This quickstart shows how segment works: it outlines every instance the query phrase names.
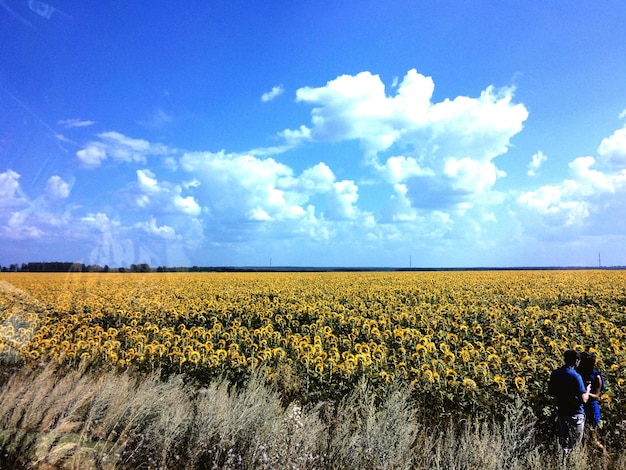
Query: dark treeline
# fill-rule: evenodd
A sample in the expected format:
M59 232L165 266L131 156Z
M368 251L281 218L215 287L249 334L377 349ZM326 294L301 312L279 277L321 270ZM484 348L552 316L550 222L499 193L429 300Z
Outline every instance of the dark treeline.
M407 268L363 267L297 267L291 266L227 267L201 267L197 266L185 267L171 267L161 266L154 268L146 263L132 264L128 267L111 267L107 265L101 266L96 264L90 265L73 262L30 262L19 264L11 264L7 266L0 266L0 272L58 272L69 273L73 272L128 273L173 272L331 272L404 271L488 271L521 270L573 270L596 269L625 269L625 266L601 267L510 267L502 268L498 267L450 268Z
M155 271L147 264L133 264L127 268L122 267L118 268L111 268L107 265L102 266L98 265L87 265L83 263L67 262L28 262L30 263L13 264L1 267L0 271L5 272L102 272L106 273L111 272L150 272ZM160 270L165 268L157 268Z

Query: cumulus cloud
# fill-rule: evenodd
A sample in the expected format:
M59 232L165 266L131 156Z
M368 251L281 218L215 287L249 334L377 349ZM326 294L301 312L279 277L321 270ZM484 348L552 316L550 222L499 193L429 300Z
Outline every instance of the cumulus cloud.
M264 93L261 97L261 101L266 102L270 101L281 95L284 91L284 87L281 85L277 85L279 86L274 86L271 90L271 91Z
M192 216L196 216L200 214L202 209L192 195L182 197L181 193L183 189L182 185L173 184L169 182L159 182L153 172L148 169L141 169L136 171L137 179L137 190L135 194L135 202L137 206L143 209L151 208L149 209L165 212L171 212L184 214Z
M494 185L498 176L504 176L504 173L498 170L492 162L488 161L479 161L468 158L463 158L459 159L451 158L445 161L443 172L450 180L450 185L452 190L470 193L481 193L490 188Z
M140 222L135 224L135 228L140 230L151 236L168 240L173 240L180 239L180 236L176 234L176 231L173 227L166 225L157 226L156 219L152 217L148 222Z
M47 182L42 194L33 199L21 194L19 182L20 175L11 169L0 174L0 238L16 240L39 239L52 232L53 236L60 236L59 232L63 231L66 225L66 215L63 211L56 213L49 208L47 202L54 199L61 200L69 196L70 186L58 176L51 177Z
M338 181L329 166L324 163L319 163L303 170L300 174L296 174L292 168L271 158L260 158L245 154L235 154L198 152L185 154L181 160L181 167L200 180L201 185L195 193L201 203L208 208L209 221L217 220L224 231L229 226L241 228L246 222L254 222L262 225L247 225L249 230L261 230L268 237L270 232L276 237L304 237L324 240L331 235L328 224L332 221L355 221L368 216L357 208L358 186L351 180Z
M254 220L259 221L292 219L304 215L306 211L299 205L307 200L308 196L295 190L299 184L291 168L270 158L261 159L250 155L203 152L186 153L181 159L181 167L199 179L204 190L200 199L205 201L212 215L227 220ZM314 185L318 179L313 169L309 176L309 182Z
M414 222L418 220L418 212L412 205L410 200L407 195L408 190L405 184L394 184L394 193L382 210L379 222L384 223L407 222Z
M150 142L142 139L137 139L128 137L118 132L111 131L98 134L100 141L90 141L83 149L79 150L76 154L81 163L85 168L92 169L98 167L106 160L110 158L118 162L135 163L146 163L149 156L161 156L166 157L174 151L163 144Z
M37 239L41 238L44 234L44 232L40 227L33 223L32 223L29 211L14 211L16 212L11 212L7 222L2 228L3 235L6 238L14 240Z
M354 219L359 215L359 211L356 206L358 198L358 186L352 181L345 180L334 183L332 191L328 193L327 197L328 203L327 207L324 213L325 218L329 220L349 220Z
M531 177L537 176L540 168L545 161L547 161L547 156L541 151L539 151L532 156L531 161L528 165L527 175Z
M626 125L620 129L616 130L612 135L602 140L598 149L598 154L602 159L603 163L613 168L626 168Z
M512 103L514 89L506 88L499 90L489 87L477 98L461 97L436 103L431 102L434 89L434 81L412 69L406 75L398 86L394 96L388 96L381 78L368 72L362 72L354 76L344 75L330 81L323 87L303 87L296 91L296 100L313 105L311 127L283 133L292 137L309 137L318 141L359 140L368 156L387 149L395 143L416 144L442 156L459 156L458 150L464 150L464 156L489 159L507 151L510 138L521 130L528 113L524 105Z
M521 131L529 113L524 106L513 102L514 88L496 89L490 85L477 97L462 96L433 103L434 81L413 69L409 71L395 88L395 94L388 95L380 77L369 72L340 76L321 87L302 87L296 93L297 101L312 105L311 125L282 131L280 135L292 145L307 141L320 141L333 142L351 140L359 141L363 150L365 163L369 165L386 181L392 184L403 183L407 185L407 197L418 207L426 205L433 207L466 202L490 189L504 173L495 166L493 159L507 151L512 137ZM393 148L406 149L404 154L385 158L383 154Z
M547 234L554 234L560 230L564 237L568 234L561 229L576 229L577 234L592 234L600 229L606 233L620 233L624 229L622 220L626 220L626 209L622 201L626 198L626 170L615 165L606 165L608 156L612 164L616 162L615 156L619 155L621 135L618 131L611 136L603 140L598 151L600 159L590 156L578 157L569 163L570 178L564 179L561 183L543 186L533 191L524 192L516 200L527 231L536 233L541 236L543 228ZM602 168L601 163L606 164Z
M387 182L393 184L402 182L415 177L431 177L435 175L435 172L429 168L422 167L416 158L403 156L394 156L387 159L384 165L377 166L379 171Z
M20 174L10 169L0 174L0 207L5 206L10 206L22 202L22 200L18 194Z
M64 199L68 197L70 193L70 185L66 182L59 176L56 175L49 178L46 184L45 193L46 191L47 196L53 199Z

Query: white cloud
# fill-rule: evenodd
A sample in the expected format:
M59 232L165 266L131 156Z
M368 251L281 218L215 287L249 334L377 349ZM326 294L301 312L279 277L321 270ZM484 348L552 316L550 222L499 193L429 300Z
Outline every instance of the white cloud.
M295 146L302 142L308 141L312 139L311 131L312 130L302 124L299 128L294 130L288 129L279 132L279 136L283 138L287 144L288 148Z
M598 170L590 168L596 163L595 158L589 156L577 158L568 165L575 178L577 183L576 191L583 197L594 196L609 193L614 193L622 188L626 179L626 169L622 173L610 174L606 174Z
M481 193L492 187L495 183L498 176L503 176L503 173L499 172L493 163L489 161L479 161L468 158L457 159L451 158L445 161L443 173L451 179L451 188L455 191L464 191L468 193Z
M616 130L611 136L603 139L598 148L598 154L602 159L603 162L613 168L626 168L626 125L620 129Z
M403 184L394 184L394 193L389 200L386 206L382 209L381 214L380 222L384 223L407 222L414 222L418 220L418 211L412 207L410 199L407 196L408 188Z
M420 148L428 148L429 152L445 157L462 155L466 157L490 159L507 151L510 138L521 130L528 113L524 105L512 103L513 89L507 88L497 91L489 86L478 98L460 97L438 103L431 103L434 86L433 80L418 73L413 69L408 72L398 87L395 96L387 96L381 78L368 72L362 72L354 76L344 75L328 82L326 86L317 88L305 87L296 91L296 100L315 105L312 111L312 127L307 134L300 131L283 131L283 135L295 138L299 137L322 141L360 140L367 157L389 148L395 143L416 145Z
M182 238L176 234L176 231L173 227L166 225L157 226L156 219L152 218L147 222L140 222L135 224L135 228L139 229L144 232L150 235L167 240L174 240Z
M537 176L539 170L543 163L547 161L547 156L541 151L539 151L533 155L531 161L528 165L527 175L531 177Z
M626 196L626 169L611 167L603 171L598 165L599 161L591 156L575 158L569 165L571 177L557 184L543 186L535 190L523 193L517 199L520 215L527 231L541 237L542 233L565 238L571 237L573 233L577 235L594 233L601 231L607 234L623 232L624 227L621 221L626 220L626 208L623 203ZM619 149L619 138L620 132L616 132L611 137L603 140L598 152L601 156L601 161L606 163L606 156L615 157L615 148ZM563 229L576 228L575 232L563 231Z
M354 219L359 215L359 211L356 206L358 198L358 186L353 181L345 180L334 183L333 190L327 194L328 205L324 213L324 217L329 220L349 220Z
M68 197L70 193L70 185L66 182L59 176L56 175L49 178L46 185L45 191L48 196L53 199L64 199Z
M102 140L89 142L83 149L79 150L76 154L84 167L91 169L95 168L101 165L103 161L109 158L119 162L133 163L146 163L148 156L158 156L167 157L175 151L167 147L166 145L158 143L151 143L145 140L132 138L126 136L118 132L111 131L98 134L98 137Z
M264 93L261 97L261 101L266 102L270 101L281 95L284 91L284 87L281 85L277 85L279 86L274 86L271 90L271 91Z
M332 189L335 176L330 168L324 163L320 163L303 171L299 178L297 180L297 189L298 189L309 194L322 193L328 192Z
M429 168L423 168L415 158L402 156L395 156L387 159L385 165L380 165L378 168L379 172L382 174L386 181L392 184L405 181L411 177L430 176L434 176L434 171Z
M188 215L196 216L201 213L201 208L192 196L183 197L178 194L176 194L173 198L172 202L173 206L179 210L179 211Z
M298 175L289 167L270 158L261 159L250 155L200 152L185 154L181 160L181 167L199 179L201 184L195 194L202 205L207 207L207 222L214 232L214 236L233 237L232 233L252 238L255 231L261 231L264 237L322 239L337 236L332 223L351 223L365 219L368 215L357 208L358 187L352 180L336 181L334 173L326 164L320 163L305 169ZM257 222L252 225L246 222Z
M292 145L306 141L334 141L358 140L363 150L365 162L373 167L384 180L392 184L407 183L407 196L416 207L441 207L468 202L491 188L505 173L497 169L492 160L507 151L512 137L520 131L529 113L523 105L513 103L513 88L495 89L489 86L476 98L462 96L436 103L431 102L435 84L431 78L420 74L414 69L409 71L395 89L395 95L388 96L381 78L368 72L362 72L356 75L343 75L329 82L323 87L303 87L296 91L296 100L314 105L311 115L311 128L301 125L297 130L288 129L279 134ZM405 150L404 155L389 157L380 164L381 154L393 147Z
M144 169L142 170L137 170L136 173L139 185L141 191L146 193L155 194L159 192L159 185L153 172L148 169Z
M83 120L74 118L72 119L59 120L57 123L62 126L66 128L78 128L91 126L95 124L95 121L87 120Z
M101 212L95 213L97 214L90 213L83 217L81 217L80 221L89 225L101 232L106 232L111 230L112 226L119 226L119 222L113 221L109 218L107 214Z
M0 174L0 206L4 206L13 205L17 199L17 192L19 188L19 181L20 175L16 172L10 169Z
M433 104L429 111L429 121L428 130L431 138L436 143L431 152L441 157L462 155L473 159L488 160L507 152L510 140L513 136L521 131L524 122L528 116L528 112L522 104L512 104L514 88L505 88L497 91L491 86L482 92L479 98L458 97L453 100L446 99L442 102ZM417 140L409 139L414 143L422 143L423 139L419 135Z
M37 225L32 223L29 211L17 211L11 213L6 225L1 228L5 238L16 240L33 239L39 239L44 235L44 231L40 229Z
M107 159L107 155L105 146L101 143L97 142L91 142L84 148L76 152L76 154L83 166L90 169L98 167L103 161Z
M312 128L308 134L313 140L322 141L336 141L356 139L361 140L368 151L376 153L389 147L398 136L393 121L393 108L392 101L385 96L384 86L379 77L368 72L362 72L355 76L343 75L327 83L325 87L312 88L307 86L296 91L296 101L319 105L312 110Z
M137 180L137 191L135 195L135 202L139 208L156 210L160 212L170 212L196 216L200 214L202 209L193 196L189 195L184 197L181 194L183 187L169 182L159 182L153 172L148 169L136 170ZM194 186L187 186L188 189Z
M206 204L213 216L229 220L283 220L303 215L303 210L299 203L307 202L308 196L295 190L299 183L294 177L292 169L270 158L260 159L250 155L202 152L185 154L181 159L181 167L199 179L204 192L198 192L199 196ZM309 183L315 185L318 178L314 169L309 175Z
M575 182L571 181L566 181L561 185L550 185L544 186L534 191L524 193L518 198L518 202L539 215L547 225L568 228L572 226L581 224L589 214L589 209L585 201L577 198L576 193L577 186Z

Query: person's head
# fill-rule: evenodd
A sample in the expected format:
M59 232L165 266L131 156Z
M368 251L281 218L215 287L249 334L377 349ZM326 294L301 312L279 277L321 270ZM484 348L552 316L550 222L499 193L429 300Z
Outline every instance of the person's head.
M583 376L583 378L590 376L595 367L596 357L594 354L587 352L583 352L580 356L580 361L577 367L577 371Z
M580 354L578 351L574 350L567 350L564 354L564 360L566 365L575 367L577 366L580 359Z

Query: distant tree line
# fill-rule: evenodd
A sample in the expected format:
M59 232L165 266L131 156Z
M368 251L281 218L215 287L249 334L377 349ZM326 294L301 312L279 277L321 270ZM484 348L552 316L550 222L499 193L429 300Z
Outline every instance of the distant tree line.
M592 267L513 267L499 268L487 267L465 268L414 268L350 267L302 267L280 266L236 267L222 266L204 267L200 266L182 267L173 267L161 266L154 268L147 263L132 264L128 267L111 267L107 265L101 266L96 264L88 265L83 263L67 262L30 262L19 264L15 263L8 266L0 266L0 272L59 272L130 273L171 272L315 272L378 271L466 271L489 270L572 270L599 269ZM605 270L619 270L626 269L626 266L601 267Z
M96 264L88 265L83 263L69 262L31 262L19 264L15 263L8 266L0 266L0 272L76 272L113 273L139 273L162 272L228 272L261 271L294 270L287 268L261 268L217 267L201 267L197 266L185 267L174 267L160 266L153 269L148 263L132 264L128 267L114 267L112 268L107 265L101 266Z
M0 266L0 272L61 272L66 273L70 272L119 273L182 272L283 272L304 271L308 272L327 271L371 271L373 268L301 267L282 267L278 266L270 267L245 267L213 266L209 267L203 266L179 267L173 267L161 266L154 268L146 263L132 264L128 267L110 267L107 265L101 266L96 264L88 265L83 263L69 262L31 262L19 264L15 263L8 266ZM375 268L374 270L390 271L391 270L397 270L393 268Z
M0 269L1 272L101 272L105 273L112 272L134 272L145 273L154 271L149 264L145 263L139 264L132 264L128 267L111 268L107 265L101 266L96 264L88 265L83 263L67 262L28 262L30 263L14 264L7 266L2 266Z

